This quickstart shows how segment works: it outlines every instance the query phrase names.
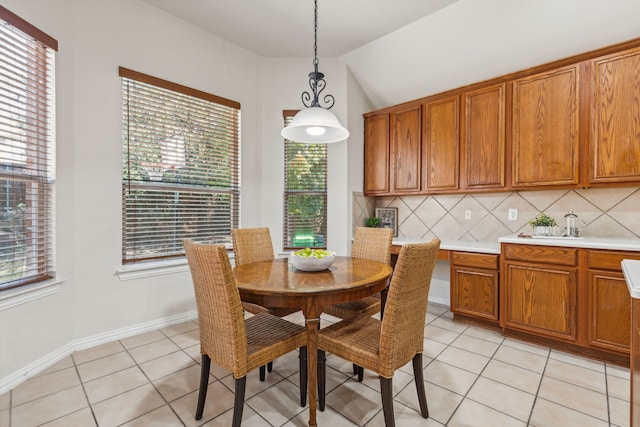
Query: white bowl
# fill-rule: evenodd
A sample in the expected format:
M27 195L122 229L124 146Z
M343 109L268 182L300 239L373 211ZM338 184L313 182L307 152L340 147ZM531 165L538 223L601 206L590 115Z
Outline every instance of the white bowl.
M329 268L333 263L335 259L335 251L330 254L322 258L318 258L313 256L307 257L297 256L292 253L290 256L290 261L296 269L303 271L321 271Z

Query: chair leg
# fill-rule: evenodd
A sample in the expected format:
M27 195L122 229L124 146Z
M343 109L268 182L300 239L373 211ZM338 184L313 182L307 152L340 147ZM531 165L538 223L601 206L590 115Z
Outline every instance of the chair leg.
M265 381L266 373L266 367L265 365L261 365L259 369L259 378L261 382Z
M209 356L205 354L202 354L201 373L199 392L197 407L195 418L196 420L200 420L202 418L203 412L208 386L209 379L210 365L211 360Z
M364 368L359 366L358 365L358 369L357 376L358 382L362 382L363 380L364 372Z
M306 346L299 348L299 362L300 384L300 401L301 407L304 407L306 404L308 380L307 373L307 347Z
M318 350L317 364L317 368L318 398L319 399L318 408L320 411L324 411L325 407L326 387L326 355L324 350Z
M385 421L385 427L395 427L394 411L393 406L392 383L392 378L385 378L380 375L380 381L382 401L384 419Z
M273 362L268 362L267 366L267 370L268 372L272 372L273 368Z
M422 355L423 354L419 353L414 356L413 361L413 365L414 375L421 413L421 414L425 419L429 417L428 407L427 402L424 384L423 375L423 370Z
M244 403L246 384L246 374L244 377L235 379L235 386L234 395L235 393L233 416L232 423L232 427L240 427L242 419Z

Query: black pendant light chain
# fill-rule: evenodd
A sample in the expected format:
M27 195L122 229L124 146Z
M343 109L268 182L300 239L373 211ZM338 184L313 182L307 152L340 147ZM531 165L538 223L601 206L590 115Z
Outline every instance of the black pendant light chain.
M324 74L318 71L318 67L319 61L317 55L317 39L318 17L318 11L317 0L314 0L315 7L314 10L314 61L313 59L314 70L309 75L309 84L313 94L313 98L310 92L306 91L302 93L302 102L307 107L319 107L329 109L334 105L335 101L334 97L330 94L324 95L323 102L328 105L324 106L319 104L319 94L325 89L326 85L324 78Z

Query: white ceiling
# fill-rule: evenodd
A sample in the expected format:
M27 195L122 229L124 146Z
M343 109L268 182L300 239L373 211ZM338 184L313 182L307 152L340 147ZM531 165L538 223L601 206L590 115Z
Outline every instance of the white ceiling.
M358 82L375 110L503 75L624 41L640 37L640 1L635 0L318 0L318 56L321 62L323 58L337 58L345 64ZM313 58L313 0L143 0L148 3L264 57Z
M313 57L314 4L312 0L143 0L153 5L264 57ZM453 0L318 0L318 57L337 57L379 38L457 1Z

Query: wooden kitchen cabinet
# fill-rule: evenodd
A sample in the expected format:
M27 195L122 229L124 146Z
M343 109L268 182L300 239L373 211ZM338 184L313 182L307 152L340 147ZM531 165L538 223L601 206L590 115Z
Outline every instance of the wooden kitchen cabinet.
M577 249L549 246L504 244L502 254L504 258L504 265L500 287L501 327L507 328L575 344L578 338L577 328L578 276L577 264L578 260Z
M535 186L576 185L579 181L579 148L578 125L579 85L578 64L518 79L512 82L513 95L512 118L512 188L523 188Z
M461 139L462 143L461 163L462 167L461 180L461 187L467 189L502 189L505 185L505 83L465 93L463 97L463 122Z
M621 260L626 259L640 259L640 254L633 252L629 252L598 250L590 249L588 253L588 273L587 286L588 304L587 313L588 321L587 336L588 344L592 347L629 354L630 350L631 324L631 300L621 268Z
M459 96L454 96L447 98L423 104L422 110L422 191L433 192L457 190L459 186Z
M390 114L391 120L391 139L390 143L391 149L390 189L392 193L399 194L416 193L420 191L421 179L421 111L419 105L407 109L393 112Z
M592 86L590 162L589 179L590 183L640 182L640 164L638 160L640 153L640 48L636 48L592 60Z
M389 113L366 117L364 123L365 134L364 155L364 193L367 195L383 195L389 193L389 157L390 153L389 132Z
M468 319L479 319L483 321L488 321L497 325L499 312L498 307L498 283L499 255L452 251L450 255L450 308L454 315L461 315Z

